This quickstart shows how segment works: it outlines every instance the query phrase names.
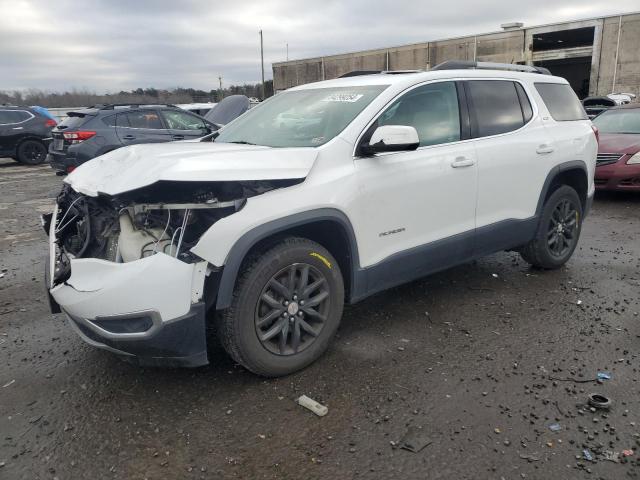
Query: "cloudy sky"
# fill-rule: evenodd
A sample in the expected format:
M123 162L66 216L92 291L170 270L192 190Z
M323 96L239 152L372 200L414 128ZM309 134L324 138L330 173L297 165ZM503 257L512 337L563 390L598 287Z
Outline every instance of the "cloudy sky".
M56 91L74 88L85 88L100 93L140 87L166 88L179 86L209 89L217 87L217 76L222 75L225 84L260 81L259 28L264 30L266 76L271 79L271 62L286 60L286 43L292 59L408 43L497 30L500 24L509 21L523 21L527 26L638 10L637 0L539 0L527 2L515 2L511 0L459 0L455 1L363 0L102 0L0 0L0 90L35 88Z

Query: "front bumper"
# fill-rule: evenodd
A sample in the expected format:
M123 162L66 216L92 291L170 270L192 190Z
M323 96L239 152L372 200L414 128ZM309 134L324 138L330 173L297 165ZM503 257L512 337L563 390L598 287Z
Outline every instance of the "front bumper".
M207 262L186 263L163 253L157 254L123 264L92 258L70 259L71 274L67 280L55 285L51 275L47 275L47 287L53 300L52 311L57 307L65 313L74 330L89 344L115 353L130 361L143 365L185 366L194 367L207 364L204 292L204 284L207 271ZM50 227L50 258L55 259L57 247L54 236L56 209ZM54 259L47 265L50 272L55 272Z
M596 189L601 190L628 191L640 191L640 164L628 165L625 163L631 155L624 155L619 161L613 164L596 167L594 180Z

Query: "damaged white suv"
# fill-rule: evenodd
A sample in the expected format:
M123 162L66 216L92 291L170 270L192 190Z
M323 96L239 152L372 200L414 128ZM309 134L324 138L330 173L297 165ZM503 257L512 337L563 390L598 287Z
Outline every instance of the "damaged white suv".
M558 268L573 254L594 190L597 135L568 82L533 67L454 62L428 71L358 75L293 88L264 102L222 129L212 142L138 145L120 149L87 162L67 177L54 212L44 219L50 238L49 290L53 311L63 310L76 332L86 341L141 364L195 366L207 364L206 322L214 323L219 339L233 359L255 373L267 376L285 375L308 365L321 355L338 328L345 301L353 303L379 291L499 250L518 250L530 264L543 268Z

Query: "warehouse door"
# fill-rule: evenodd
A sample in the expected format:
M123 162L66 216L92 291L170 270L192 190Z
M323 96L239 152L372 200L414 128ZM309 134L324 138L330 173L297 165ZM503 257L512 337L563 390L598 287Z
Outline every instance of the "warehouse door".
M530 60L533 65L545 67L553 74L567 79L576 93L581 99L589 96L593 69L594 44L597 37L596 25L574 25L542 27L533 30L529 35L529 47L531 55Z

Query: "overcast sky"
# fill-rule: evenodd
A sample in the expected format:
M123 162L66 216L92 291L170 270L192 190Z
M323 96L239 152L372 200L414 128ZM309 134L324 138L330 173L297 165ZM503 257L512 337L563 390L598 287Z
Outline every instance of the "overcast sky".
M272 78L271 63L286 60L286 44L289 43L289 58L293 59L416 42L498 30L501 23L513 21L534 25L638 10L638 0L538 0L526 2L507 0L410 1L406 0L322 0L102 0L0 0L0 90L35 88L57 91L73 88L84 88L100 93L140 87L191 87L209 90L217 87L217 76L222 75L224 85L260 81L259 29L264 29L266 78Z

